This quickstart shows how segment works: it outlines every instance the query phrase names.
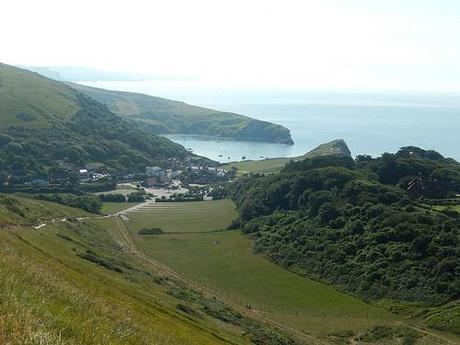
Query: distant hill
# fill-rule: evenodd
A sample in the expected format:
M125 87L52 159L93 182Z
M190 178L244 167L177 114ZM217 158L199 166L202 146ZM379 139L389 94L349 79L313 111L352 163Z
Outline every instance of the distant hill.
M351 157L351 153L346 143L343 139L339 139L323 144L322 144L310 151L301 157L304 158L311 158L321 156L332 156Z
M279 172L285 165L291 161L299 161L308 158L331 156L338 157L351 157L351 153L346 143L343 139L337 139L320 145L303 155L295 157L268 158L263 160L251 160L226 164L227 167L234 167L238 169L240 173L270 173Z
M82 81L134 81L145 80L152 77L147 75L118 72L113 72L101 71L93 68L70 66L23 66L28 70L39 73L47 77L61 81L71 81L75 82Z
M154 164L163 165L170 158L184 159L192 155L181 146L148 132L114 114L104 105L58 81L52 80L32 72L0 63L0 184L9 176L17 176L33 178L46 177L52 174L61 175L90 163L95 163L109 171L142 171L146 165Z
M223 112L191 105L181 102L142 94L108 90L80 85L81 84L67 83L71 87L100 102L107 105L111 111L125 118L139 123L145 128L156 134L183 134L204 135L242 140L287 144L293 144L290 132L287 128L279 125L228 112Z

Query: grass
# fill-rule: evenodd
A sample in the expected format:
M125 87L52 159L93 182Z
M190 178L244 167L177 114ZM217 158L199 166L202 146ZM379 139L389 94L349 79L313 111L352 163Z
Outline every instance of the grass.
M31 199L19 197L0 194L0 226L36 225L40 224L47 221L58 220L64 217L79 217L85 216L89 215L81 210L60 205L50 202Z
M106 214L113 214L129 208L138 204L137 202L104 202L102 208L101 213Z
M53 119L62 118L68 119L78 111L79 107L72 91L65 84L50 80L36 74L6 65L0 63L0 99L9 101L0 103L0 126L7 126L13 124L25 124L31 126L45 126L51 123Z
M224 164L224 169L238 168L237 174L241 174L258 173L267 174L279 172L291 159L292 158L269 158L262 160L251 160L239 162L235 162ZM298 159L296 157L292 159Z
M60 344L125 344L129 345L152 344L170 345L183 344L247 344L248 340L240 336L240 330L198 311L197 317L192 317L176 307L183 302L167 292L175 285L174 281L159 279L158 272L137 257L123 250L123 246L111 231L116 225L116 219L95 219L76 222L58 222L48 225L39 231L27 226L0 230L0 344L45 344L49 345Z
M227 199L222 201L189 203L168 203L166 208L154 208L149 213L129 213L131 232L136 244L147 254L174 269L181 274L217 292L231 301L243 305L249 305L278 322L295 327L300 330L326 337L331 331L357 330L394 321L396 317L383 309L372 306L337 291L323 284L299 276L284 269L253 253L251 241L237 230L220 232L212 231L228 226L235 215L233 203ZM141 236L136 232L143 227L157 227L172 233L153 236ZM218 208L227 214L226 219L218 215ZM203 212L203 207L210 211Z
M155 203L151 208L135 213L127 214L131 220L133 225L136 229L157 227L162 229L165 232L200 232L226 229L231 222L237 217L237 213L234 203L228 199L211 201L201 202L173 202Z
M179 204L172 208L157 209L150 213L130 214L131 221L129 225L132 237L138 248L151 257L170 267L183 276L203 286L216 292L226 300L242 306L246 306L277 322L318 337L332 341L336 344L368 344L370 340L376 344L447 344L450 340L454 345L459 338L443 332L440 339L438 333L422 334L403 318L377 306L370 305L313 280L301 277L284 269L253 253L251 240L241 234L239 230L213 232L222 226L222 220L211 213L204 220L198 209ZM141 224L164 229L170 227L170 219L176 219L175 228L180 229L180 233L164 233L153 236L142 236L137 233ZM231 202L209 202L224 208L231 209ZM189 219L200 219L198 224ZM177 219L182 219L180 227ZM228 217L227 224L232 220Z
M77 344L81 345L124 344L162 344L166 345L187 344L248 344L252 341L259 344L292 344L284 342L267 327L245 317L213 298L203 296L171 277L166 277L164 270L159 270L141 255L136 255L118 230L125 224L115 217L50 223L40 230L35 230L26 222L35 217L43 219L73 212L73 217L86 216L84 212L59 205L39 201L8 197L17 201L15 205L24 213L26 221L17 226L0 229L0 344ZM182 219L181 233L169 233L152 236L139 236L132 234L135 241L146 253L173 267L179 272L195 281L212 288L232 303L245 304L274 320L306 332L324 337L333 333L338 335L325 338L336 344L348 344L348 337L376 339L375 344L438 344L447 343L398 328L380 328L399 319L394 315L338 292L322 284L302 278L279 267L252 253L251 241L237 231L213 232L212 221L220 226L224 223L221 215L227 215L227 224L235 208L229 200L197 203L170 203L177 214L187 211L187 217ZM148 214L151 220L166 221L173 217L171 208L162 208L150 213L129 213L132 220L140 216L145 224ZM15 219L16 213L0 203L1 219ZM209 209L207 213L201 213L195 204ZM136 224L133 220L129 226L135 231ZM365 345L360 340L354 344Z
M180 234L161 235L147 238L134 235L136 242L145 252L184 275L213 290L232 301L242 305L249 305L272 318L287 325L295 326L297 329L324 336L332 330L355 330L378 324L393 321L392 315L382 309L370 306L351 297L338 292L324 285L289 272L252 253L251 241L236 230L216 233Z

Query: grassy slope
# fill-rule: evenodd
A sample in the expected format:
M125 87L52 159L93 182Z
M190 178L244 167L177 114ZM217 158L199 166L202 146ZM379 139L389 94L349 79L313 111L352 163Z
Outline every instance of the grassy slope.
M222 165L227 169L233 168L233 167L238 169L237 174L257 173L268 174L275 173L281 171L284 166L292 160L296 161L301 159L298 157L293 157L291 158L270 158L262 160L252 160L237 162L233 162Z
M25 225L26 226L33 226L53 220L53 219L58 220L64 217L68 217L87 216L88 214L80 210L45 201L33 200L25 198L13 197L0 194L0 227Z
M332 155L343 156L351 156L350 152L346 144L341 138L337 140L334 140L328 143L322 144L312 150L301 156L281 158L270 158L262 160L251 160L239 162L232 162L223 165L229 169L233 167L238 169L238 174L256 173L269 174L275 173L281 171L285 165L291 161L299 161L307 158L311 158L319 156L328 156Z
M0 105L0 127L12 124L26 124L32 126L43 126L55 120L63 119L67 119L76 114L79 109L78 103L71 89L64 84L55 81L49 80L36 73L33 73L0 63ZM20 119L23 118L25 113L26 119ZM47 80L46 84L43 80Z
M215 202L190 203L190 205L170 203L168 208L160 208L149 213L130 213L130 227L134 241L145 253L171 267L181 274L219 293L230 301L243 305L248 304L272 319L303 331L322 337L330 334L347 330L355 331L377 325L392 324L398 321L398 317L384 310L366 304L347 295L338 292L322 284L300 277L273 264L252 252L252 242L238 231L211 232L222 227L222 220L210 213L205 220L203 214L198 214L198 203L206 207ZM159 227L175 233L153 236L139 236L136 230L147 225L153 227ZM228 203L220 202L220 206L232 212L235 207ZM434 341L429 336L420 339L419 344L429 344ZM171 226L174 212L182 221ZM386 339L382 344L395 344L400 343Z
M115 220L100 219L77 222L55 222L40 230L35 230L27 226L0 230L0 343L5 344L149 344L246 344L248 339L241 337L239 331L203 314L193 318L175 308L180 301L166 293L174 282L168 281L161 283L156 272L137 257L123 251L110 229L117 225ZM77 256L83 254L89 249L97 256L122 272L106 268ZM68 213L69 209L55 205L52 210L57 214ZM23 208L35 206L18 199ZM85 215L81 212L74 211L75 215Z
M141 94L107 90L69 83L74 88L102 103L107 104L112 111L126 118L138 121L157 134L169 134L173 133L207 135L245 140L274 142L293 144L288 130L282 126L232 113L218 111L201 107L194 106L181 102Z
M147 165L164 164L167 159L174 157L179 159L191 155L183 147L165 138L159 137L140 129L137 125L124 120L110 112L105 106L78 92L63 83L46 78L36 73L6 65L0 63L0 173L8 174L12 171L16 172L15 176L47 177L50 167L55 171L63 170L63 166L72 170L83 166L89 162L107 166L113 170L142 171Z

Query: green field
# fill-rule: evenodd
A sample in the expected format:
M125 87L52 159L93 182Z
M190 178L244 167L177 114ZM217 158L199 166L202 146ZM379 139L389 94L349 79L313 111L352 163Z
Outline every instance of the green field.
M253 254L251 241L237 230L221 232L209 232L230 224L231 215L235 216L233 204L229 200L210 202L196 202L187 207L186 203L168 203L168 208L155 208L150 212L130 214L132 234L136 244L147 254L174 269L179 273L217 292L228 300L241 305L250 304L252 308L277 321L308 333L323 336L339 331L364 329L371 326L395 321L395 316L382 309L368 305L358 300L334 290L325 285L289 272L261 257ZM159 227L167 231L182 232L152 236L142 236L137 234L137 230L146 226ZM219 208L228 216L224 219L216 213ZM214 209L214 212L203 212L201 208Z
M101 213L106 214L111 214L116 213L129 208L138 204L139 203L133 202L104 202L102 208Z
M271 158L273 159L255 160L251 160L239 162L235 162L229 163L223 165L225 169L236 168L238 169L237 174L258 173L268 174L279 172L292 158Z
M226 199L222 200L201 202L168 202L156 203L150 208L134 213L127 214L131 220L133 228L137 229L149 227L156 227L160 228L165 232L201 232L226 229L237 216L236 208L232 201Z

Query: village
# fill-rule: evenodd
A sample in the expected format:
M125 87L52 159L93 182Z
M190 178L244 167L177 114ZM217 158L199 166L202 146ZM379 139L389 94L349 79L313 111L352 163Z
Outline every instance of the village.
M230 180L236 175L233 169L228 171L219 166L199 163L190 160L184 163L172 162L165 168L154 165L145 167L144 171L115 175L108 173L101 165L91 164L75 169L67 169L58 176L52 174L48 177L20 178L12 178L10 183L5 183L0 186L3 190L13 192L38 193L74 193L79 191L97 194L104 201L127 201L138 202L150 199L160 202L171 201L187 201L210 200L220 197L221 184Z

